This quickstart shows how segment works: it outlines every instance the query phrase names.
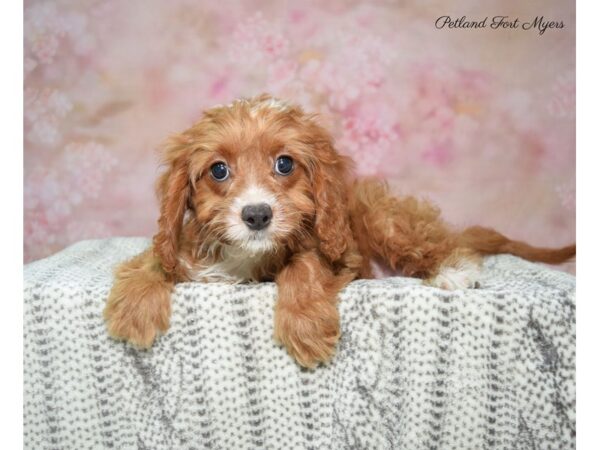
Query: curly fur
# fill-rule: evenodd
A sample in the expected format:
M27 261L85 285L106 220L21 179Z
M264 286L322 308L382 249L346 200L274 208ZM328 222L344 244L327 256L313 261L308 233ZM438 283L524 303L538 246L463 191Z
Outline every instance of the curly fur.
M540 249L507 238L494 230L474 226L462 232L451 229L441 218L439 210L427 202L410 197L399 198L392 195L384 182L376 179L352 180L350 159L338 153L328 132L318 124L316 117L304 113L300 107L264 95L207 110L200 121L184 132L171 138L164 151L166 170L156 183L160 204L159 231L154 237L152 249L117 267L115 281L104 312L109 334L143 348L149 347L158 335L167 331L170 317L170 294L175 283L193 280L235 282L273 280L277 283L279 296L275 309L274 336L302 366L311 367L332 357L340 334L336 303L339 291L353 279L372 277L371 262L382 262L401 274L422 278L427 285L447 289L477 288L477 277L482 255L506 252L532 260L559 263L575 255L575 245L559 249ZM245 201L262 197L272 206L273 220L265 230L251 232L240 220L240 208ZM291 157L296 167L288 176L277 175L273 168L276 158L282 155ZM216 162L226 162L231 174L224 182L210 177L210 166Z

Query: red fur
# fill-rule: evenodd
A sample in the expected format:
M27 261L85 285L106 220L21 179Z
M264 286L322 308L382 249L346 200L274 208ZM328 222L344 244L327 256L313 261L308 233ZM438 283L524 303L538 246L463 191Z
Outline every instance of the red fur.
M160 177L157 187L160 204L159 230L153 241L153 248L120 266L104 313L110 335L142 347L149 347L157 335L167 330L170 312L170 293L175 283L183 281L276 280L280 295L275 310L275 337L301 365L311 367L331 359L339 336L339 320L336 304L339 291L353 279L371 277L371 261L380 260L401 273L431 281L444 267L459 267L465 260L477 265L481 254L510 253L530 260L559 263L575 255L575 245L556 250L536 248L507 238L496 231L479 227L456 232L440 218L439 210L428 202L392 196L384 182L376 179L351 180L351 161L335 150L331 136L309 115L296 106L279 103L266 95L208 110L198 123L170 140L165 151L166 172ZM255 236L239 223L238 204L252 189L273 200L273 221L257 244ZM287 177L274 173L274 162L280 154L293 158L295 168ZM230 169L230 177L221 183L210 176L210 166L216 162L225 162ZM452 288L451 284L441 282L440 287Z

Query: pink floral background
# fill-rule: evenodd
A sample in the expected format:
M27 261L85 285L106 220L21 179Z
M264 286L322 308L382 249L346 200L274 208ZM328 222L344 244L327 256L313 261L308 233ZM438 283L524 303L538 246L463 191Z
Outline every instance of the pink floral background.
M266 91L304 105L306 109L318 112L336 137L339 149L355 158L359 174L387 177L397 192L428 197L441 206L447 219L457 225L483 224L538 245L563 245L575 240L575 3L553 0L460 1L450 7L444 1L334 1L133 0L25 0L24 25L25 118L24 245L26 262L44 257L78 240L111 236L152 235L156 228L157 206L152 189L158 166L157 149L167 136L192 124L206 107ZM542 36L537 30L435 29L436 18L446 15L476 19L502 14L528 21L538 15L564 23L564 29L548 29ZM574 272L574 263L562 267Z

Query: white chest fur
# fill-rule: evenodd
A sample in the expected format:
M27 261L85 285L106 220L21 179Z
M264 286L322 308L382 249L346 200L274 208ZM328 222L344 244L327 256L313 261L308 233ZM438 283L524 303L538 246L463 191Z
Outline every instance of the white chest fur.
M220 254L220 258L215 262L208 264L203 262L192 266L185 264L189 275L193 281L239 283L255 281L259 281L253 275L255 271L264 261L266 254L262 252L251 252L238 248L227 246L222 246Z

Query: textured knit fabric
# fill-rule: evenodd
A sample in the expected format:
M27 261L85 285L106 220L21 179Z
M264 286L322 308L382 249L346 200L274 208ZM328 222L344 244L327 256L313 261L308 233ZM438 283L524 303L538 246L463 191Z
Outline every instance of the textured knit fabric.
M480 289L449 292L421 285L419 280L401 277L353 282L341 293L339 307L343 332L335 359L329 364L310 371L299 367L272 339L273 308L277 287L272 283L241 285L186 283L178 285L173 295L173 313L170 331L145 352L108 338L101 313L113 279L113 266L147 248L149 241L138 237L81 242L51 257L25 266L24 371L24 427L25 449L247 449L457 449L575 449L575 277L507 255L487 258Z

